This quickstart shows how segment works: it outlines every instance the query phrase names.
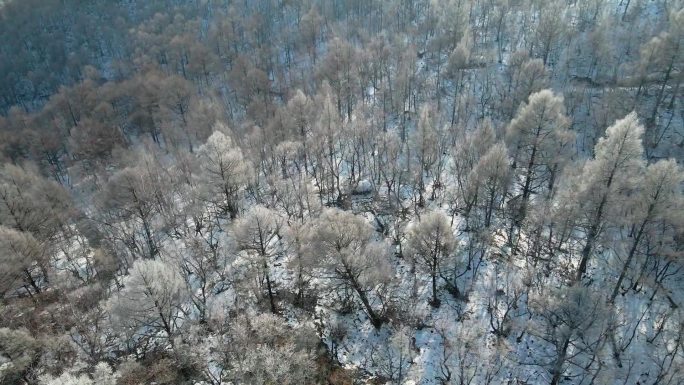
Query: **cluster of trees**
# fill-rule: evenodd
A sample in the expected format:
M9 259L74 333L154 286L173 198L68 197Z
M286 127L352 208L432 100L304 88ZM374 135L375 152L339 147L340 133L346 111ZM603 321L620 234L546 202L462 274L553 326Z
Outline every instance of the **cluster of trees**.
M0 384L263 384L350 383L373 376L388 383L565 383L676 383L684 374L684 316L681 312L684 221L684 144L682 92L684 5L679 1L428 1L105 1L9 0L0 5L0 90Z

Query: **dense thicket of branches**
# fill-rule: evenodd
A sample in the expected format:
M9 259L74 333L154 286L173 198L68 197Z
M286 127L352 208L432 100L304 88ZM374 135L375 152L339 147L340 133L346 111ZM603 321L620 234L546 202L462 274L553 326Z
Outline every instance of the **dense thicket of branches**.
M349 384L375 377L376 383L457 384L533 383L538 384L680 384L684 375L684 198L684 97L684 3L679 0L414 0L196 0L0 0L0 384Z

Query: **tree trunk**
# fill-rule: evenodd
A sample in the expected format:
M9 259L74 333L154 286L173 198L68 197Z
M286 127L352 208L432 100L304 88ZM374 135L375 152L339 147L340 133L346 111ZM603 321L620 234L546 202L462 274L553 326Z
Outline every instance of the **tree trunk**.
M361 288L355 279L351 278L351 282L352 286L359 296L364 307L370 319L370 320L374 327L379 329L383 323L383 319L379 316L376 313L371 306L366 294Z
M37 294L41 293L41 289L40 288L28 269L27 268L24 272L27 278L27 280L31 287L35 290Z
M518 226L520 226L520 224L524 219L526 215L527 204L531 194L531 187L533 168L535 165L538 146L539 145L535 142L540 135L541 130L541 126L537 128L535 135L535 141L529 161L527 166L524 186L518 216L516 219Z
M660 88L656 97L656 101L649 120L652 125L655 126L655 121L658 109L662 101L665 89L667 84L670 79L671 73L673 69L674 65L675 56L672 56L671 60L668 67L664 78Z
M617 281L609 300L610 303L613 303L616 297L630 265L636 253L636 250L638 246L646 225L647 224L654 206L652 203L649 207L647 217L643 220L637 233L635 236L627 258L624 264L620 275Z
M489 200L485 211L485 228L489 228L491 224L491 220L495 198L495 190L491 188Z
M430 305L435 308L439 308L440 302L437 296L437 275L439 268L437 257L433 255L432 262L431 276L432 280L432 299Z
M569 345L570 339L567 337L562 346L553 368L553 376L550 385L558 385L560 381L561 376L563 372L563 365L566 359L567 351Z
M272 285L268 271L268 267L266 263L264 262L265 275L267 286L267 288L269 299L271 310L273 314L277 314L277 310L275 305L274 294L273 295Z
M625 20L628 10L631 0L627 0L624 11L622 15L622 16L621 20L624 21L626 21Z
M617 166L617 163L611 171L606 186L606 190L603 195L588 233L587 236L587 241L582 251L582 256L575 280L579 282L586 271L589 258L594 247L595 242L599 234L604 209L607 202L609 192Z

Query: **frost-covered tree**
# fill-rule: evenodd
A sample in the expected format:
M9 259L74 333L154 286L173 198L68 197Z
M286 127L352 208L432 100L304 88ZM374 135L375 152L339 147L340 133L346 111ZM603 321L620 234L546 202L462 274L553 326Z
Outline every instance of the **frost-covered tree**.
M466 218L466 228L469 228L471 216L473 210L478 202L480 191L479 174L474 173L474 169L483 155L491 149L495 142L496 138L495 132L491 121L486 119L479 122L475 129L467 133L456 141L452 150L452 157L450 167L450 171L455 179L456 185L451 191L449 199L449 203L452 216L459 212Z
M304 326L296 330L288 326L282 318L268 314L261 314L247 324L234 330L234 338L243 345L245 351L236 368L237 374L249 384L280 383L292 385L311 382L315 373L314 358L314 352L317 340L314 332L310 327Z
M633 232L628 241L627 253L617 281L610 297L610 301L614 301L628 272L644 241L650 234L657 233L656 228L660 226L662 222L668 223L677 227L682 224L680 217L682 210L682 191L681 187L684 182L684 172L674 159L657 161L647 166L644 174L639 184L639 190L633 199L629 214L633 227Z
M329 201L340 203L345 199L346 189L343 185L342 172L346 147L345 133L347 128L343 122L334 105L332 91L328 84L324 83L316 103L319 113L312 130L312 134L306 145L311 151L311 160L314 164L313 173L322 204L325 196Z
M271 271L271 266L275 258L278 254L278 239L285 221L278 213L263 206L256 206L251 209L241 218L236 221L233 227L237 248L246 251L248 258L254 262L260 272L259 277L265 281L265 286L270 306L272 312L276 313L277 309L275 301L275 284Z
M21 231L28 232L41 241L53 240L67 223L71 208L71 200L64 189L60 186L43 178L30 168L24 168L7 163L0 168L0 224Z
M515 221L520 224L526 215L528 203L532 195L544 191L552 191L556 174L560 171L558 161L560 155L569 148L569 144L574 141L572 133L568 130L569 120L566 116L562 96L557 96L550 90L544 90L530 95L528 104L523 104L515 117L507 127L506 140L513 155L518 188L520 189L519 208Z
M521 277L520 271L511 267L504 267L505 271L500 271L501 269L497 266L491 280L491 285L487 297L487 305L486 309L489 316L489 325L493 334L498 337L508 337L511 333L518 317L522 316L523 311L520 305L524 297L530 290L525 290Z
M550 350L540 346L532 352L536 357L538 363L547 369L551 377L550 384L555 385L560 383L563 376L569 368L584 370L595 370L596 357L605 337L607 317L604 313L605 307L602 297L588 288L576 285L538 295L530 299L530 306L533 311L540 319L540 324L530 329L530 333L534 336L549 344Z
M424 193L426 189L426 178L433 176L436 178L434 182L439 183L437 175L432 175L435 164L438 163L443 154L439 147L443 141L436 126L437 122L434 109L427 105L421 108L420 117L416 130L412 132L410 141L413 160L415 164L414 172L416 176L416 189L418 193L418 206L421 207L425 204L424 197Z
M379 134L375 140L377 147L376 164L378 176L385 188L385 192L391 209L404 209L403 200L403 187L409 183L409 177L404 158L406 152L402 152L403 146L400 136L396 131L387 131Z
M102 301L105 293L99 285L92 285L74 290L63 299L68 304L64 307L62 315L67 319L64 323L71 326L66 334L76 346L82 360L89 366L95 366L100 360L104 360L117 342L109 321L109 314Z
M185 315L184 306L188 298L186 286L182 276L175 266L158 259L141 259L136 261L123 281L124 287L110 298L107 304L115 329L121 330L132 336L133 342L162 333L171 343Z
M637 66L639 80L638 89L635 99L635 108L641 104L640 97L652 79L656 81L657 89L652 108L646 120L649 129L646 136L647 142L654 149L661 141L665 135L670 124L661 125L662 129L656 126L656 120L660 106L666 98L669 89L674 90L671 96L670 107L674 104L681 82L681 78L674 75L677 71L681 71L684 60L682 46L684 38L684 9L679 4L672 7L668 16L669 28L652 38L641 46L639 61Z
M398 327L387 340L380 342L372 358L373 362L377 366L384 377L397 384L402 384L407 376L415 354L412 347L413 330L406 326Z
M445 320L438 320L435 326L435 331L439 338L437 360L436 378L443 384L473 384L477 383L488 384L494 383L497 374L504 365L501 359L496 354L489 356L483 346L485 342L484 338L485 334L476 328L458 327L456 323Z
M7 292L23 287L29 295L43 291L48 279L47 273L48 269L48 258L39 243L30 233L18 231L4 226L0 226L0 263L3 267L0 271L0 297L3 297Z
M190 329L182 338L178 338L176 344L178 353L184 361L193 363L193 367L202 373L202 377L210 384L217 385L228 383L235 383L256 385L278 383L293 385L315 383L317 372L316 360L317 337L313 329L306 325L300 325L294 329L280 317L269 313L244 314L234 318L220 328L221 333L212 338L206 338L200 330Z
M286 178L282 178L275 176L268 178L267 183L268 194L264 194L273 199L272 205L274 209L278 209L284 211L289 220L293 220L304 221L307 216L315 215L320 209L321 205L315 190L311 185L311 179L307 176L298 172L296 172Z
M466 70L472 65L473 48L474 42L471 31L466 29L463 33L463 35L456 46L450 54L448 58L447 71L447 77L450 78L453 84L454 92L451 116L451 125L456 124L456 116L458 101L458 96L462 89L466 74Z
M237 217L240 209L241 193L249 182L251 174L251 163L244 157L241 148L236 146L228 135L221 131L226 129L220 125L208 139L206 143L198 149L199 164L202 169L201 182L207 189L202 193L205 200L217 206L222 212L230 214L231 218Z
M311 354L305 351L298 351L295 344L288 342L289 343L279 344L274 346L258 345L248 351L247 352L242 363L243 379L244 383L254 385L271 383L288 384L294 385L305 383L312 380L314 373L314 363Z
M314 119L314 104L312 100L300 90L298 88L287 104L285 117L286 121L285 125L292 133L297 140L303 145L303 167L308 174L309 166L309 157L307 145L308 138L311 133L312 126Z
M508 65L503 73L503 79L500 85L500 97L501 115L502 119L508 120L513 119L516 111L522 103L526 101L531 94L540 91L548 86L549 79L548 72L543 63L542 59L530 59L528 51L516 51L511 54Z
M450 270L449 264L453 261L453 255L456 245L454 234L447 217L442 213L438 211L433 211L421 216L420 220L409 227L406 234L408 253L417 261L419 266L431 276L432 296L430 303L433 307L439 307L440 303L437 294L437 282L440 276L445 277L447 276L446 272ZM449 279L445 279L457 296L460 294L454 278L453 281Z
M213 221L200 233L186 238L183 243L184 248L173 250L174 256L178 264L191 296L191 300L198 312L198 319L201 324L208 321L210 309L210 300L215 292L225 291L232 284L232 280L229 276L230 266L235 257L235 244L223 237L218 228Z
M291 253L292 257L288 263L288 267L293 271L295 277L294 281L295 289L295 305L305 305L305 299L310 295L314 295L313 291L310 286L311 281L315 278L314 269L316 262L316 254L307 250L307 233L310 231L309 226L312 224L308 221L303 223L293 223L286 227L283 235L288 245L288 251Z
M134 256L146 258L153 258L159 253L160 241L160 234L155 226L155 221L162 209L160 197L167 190L162 191L165 187L160 179L156 179L147 171L146 167L140 165L133 167L127 167L115 173L109 180L98 197L98 205L102 217L101 221L112 229L120 230L115 236L110 229L109 233L122 240Z
M323 60L318 65L318 76L327 81L330 85L331 89L334 93L337 112L340 118L346 116L347 120L351 120L353 110L356 100L356 95L354 91L357 86L358 78L357 72L355 69L359 54L354 46L345 40L337 38L333 38L329 43L327 54Z
M351 213L337 209L326 209L311 227L311 231L307 238L308 246L306 250L319 258L318 264L328 279L333 289L337 287L345 287L351 289L361 302L365 311L373 325L379 328L384 322L385 303L382 298L378 298L383 286L390 282L393 276L392 268L389 262L389 248L387 244L374 240L374 230L364 219Z
M500 142L491 147L480 159L471 172L473 175L468 178L471 183L470 188L476 190L477 197L475 204L480 214L481 221L484 227L490 227L494 212L502 207L504 198L508 190L510 178L510 168L508 154L505 144Z
M96 365L92 378L87 374L83 374L79 375L74 373L70 373L66 371L57 377L50 375L44 375L39 378L39 384L42 385L116 385L119 374L113 372L111 367L106 362L101 362Z
M41 356L41 344L27 329L11 329L2 327L0 330L0 384L9 384L33 383L34 370Z
M538 22L536 26L536 31L534 42L534 50L538 57L541 57L544 65L550 64L554 51L565 36L566 25L562 16L564 11L565 3L558 1L550 1L543 3L539 3L538 15Z
M80 375L80 376L66 372L65 372L58 376L59 377L54 377L49 375L41 376L40 381L40 385L93 385L93 380L89 378L87 374Z
M630 189L637 181L636 177L642 173L644 165L642 143L641 139L644 129L638 121L636 113L632 113L617 121L606 130L606 136L599 139L595 149L595 158L586 162L577 182L581 187L575 200L579 202L581 215L578 226L584 233L584 245L581 251L581 257L575 279L579 280L584 276L598 240L609 221L615 220L614 214L616 209L625 202Z

